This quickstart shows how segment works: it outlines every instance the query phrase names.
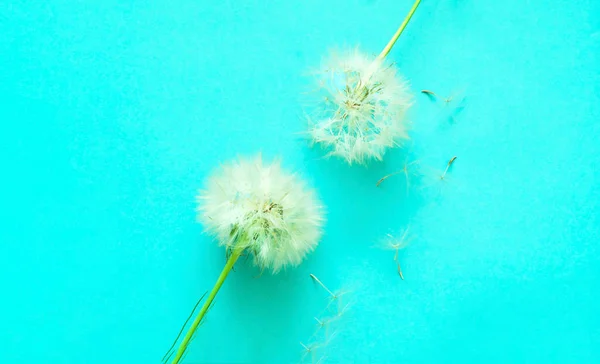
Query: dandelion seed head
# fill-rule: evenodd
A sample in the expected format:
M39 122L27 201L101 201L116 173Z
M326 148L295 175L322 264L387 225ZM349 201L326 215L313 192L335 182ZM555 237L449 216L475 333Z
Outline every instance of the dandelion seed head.
M239 159L224 165L209 178L206 189L201 191L198 196L198 219L205 227L206 231L217 238L219 244L228 248L243 247L253 255L256 265L263 269L269 269L276 273L283 267L298 265L306 255L316 247L322 235L322 227L324 220L323 207L313 191L299 177L283 170L278 160L267 165L260 156L253 159Z
M401 78L396 67L389 62L361 52L357 48L338 54L332 54L322 64L320 69L315 72L318 90L319 103L309 118L309 127L308 134L313 144L318 144L328 151L328 155L340 157L350 164L365 164L371 160L382 160L387 149L397 147L403 139L408 139L406 113L412 102L412 97L409 91L407 82Z

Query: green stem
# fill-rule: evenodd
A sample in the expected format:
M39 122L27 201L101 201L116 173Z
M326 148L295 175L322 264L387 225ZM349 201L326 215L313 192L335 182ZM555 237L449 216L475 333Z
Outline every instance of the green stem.
M244 249L236 247L228 259L218 279L198 315L195 319L183 340L178 349L172 364L178 364L181 360L184 353L197 328L205 315L233 266L241 254Z
M379 60L383 60L388 54L403 31L406 27L420 3L422 0L416 0L405 19L396 32L392 38L377 58Z

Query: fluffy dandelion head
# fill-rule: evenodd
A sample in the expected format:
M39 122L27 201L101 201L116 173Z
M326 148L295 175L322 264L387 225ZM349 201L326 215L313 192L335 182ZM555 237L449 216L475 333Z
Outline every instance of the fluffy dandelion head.
M275 272L286 266L299 264L307 254L315 248L322 236L323 208L312 189L308 188L300 178L281 169L279 161L269 164L263 163L262 156L252 160L240 159L224 165L213 175L209 178L207 187L198 196L198 218L204 225L206 230L217 238L220 244L230 249L244 248L254 256L255 263L262 269L269 269Z
M327 150L329 155L341 157L351 164L356 163L363 164L372 159L381 160L387 149L399 146L400 140L408 138L407 132L408 124L405 115L412 102L407 83L399 75L396 67L384 59L362 53L357 48L340 54L333 54L324 61L320 69L316 71L318 91L318 107L309 117L309 134L313 144L319 144Z

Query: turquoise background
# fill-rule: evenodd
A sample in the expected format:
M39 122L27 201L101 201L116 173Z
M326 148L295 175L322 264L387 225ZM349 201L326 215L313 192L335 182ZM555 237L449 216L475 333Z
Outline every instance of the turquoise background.
M201 293L211 288L224 264L224 254L195 221L195 194L214 167L239 155L282 156L286 168L297 171L316 187L327 208L326 235L318 248L301 266L274 276L260 273L247 262L238 262L193 343L185 363L278 363L311 362L298 342L306 343L314 329L314 318L327 305L327 294L308 277L312 272L331 288L349 291L343 298L353 304L336 326L337 336L319 352L331 363L600 363L599 150L600 122L600 2L592 0L517 1L425 0L389 56L411 82L414 96L412 143L365 169L322 158L319 150L311 150L299 134L303 129L301 102L312 84L306 74L331 48L359 45L366 51L378 54L412 5L409 0L149 1L7 1L0 3L0 149L3 171L0 181L0 281L2 288L0 323L0 355L5 363L158 363ZM413 240L399 255L405 280L398 278L392 252L375 247L387 233L396 234L409 226ZM377 189L375 182L385 174L401 169L405 158L420 160L419 177L412 178L408 196L403 176L392 177ZM421 88L456 97L446 108L419 93ZM428 170L443 169L451 156L458 157L443 186Z

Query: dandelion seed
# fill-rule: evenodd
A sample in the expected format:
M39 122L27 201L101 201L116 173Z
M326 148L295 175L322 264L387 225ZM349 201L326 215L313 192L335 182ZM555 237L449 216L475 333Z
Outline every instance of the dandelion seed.
M395 252L393 260L396 264L398 273L401 279L404 280L403 272L402 271L399 260L399 250L405 248L412 239L408 237L409 227L407 227L402 234L400 238L395 238L392 234L387 234L387 239L385 240L384 247L386 249L392 250Z
M311 352L309 351L313 350L313 348L306 345L301 342L300 341L300 345L306 350L304 351Z
M302 357L302 361L307 355L311 355L311 358L314 363L314 357L316 349L317 349L322 345L318 343L314 343L307 345L303 344L305 343L300 342L300 345L304 348Z
M331 321L329 318L319 319L315 317L315 319L317 322L317 327L315 331L313 332L313 336L316 336L317 334L320 330L324 330L325 332L325 338L327 335L328 331L328 327Z
M341 302L340 298L348 292L343 291L339 291L335 293L325 286L314 274L310 274L310 277L322 287L329 295L330 296L328 305L326 307L326 311L330 307L332 303L337 302L338 306L337 304L338 309L340 308Z
M451 124L455 124L458 116L465 108L465 98L463 95L463 91L453 92L449 97L443 97L429 90L421 90L421 93L425 94L430 100L435 101L439 100L442 104L442 108L441 110L443 117L448 119Z
M330 332L331 328L337 326L336 324L348 310L351 304L349 303L342 307L340 297L347 292L339 293L335 293L326 286L313 274L311 274L311 279L319 284L329 295L329 303L318 317L313 317L317 324L315 330L308 341L314 344L306 345L301 343L304 349L302 360L310 353L312 354L312 363L315 363L315 358L316 350L318 347L320 354L329 345L336 336L338 331L336 329L331 335ZM340 303L334 313L330 308L331 302L336 302ZM324 356L320 357L322 361Z
M444 184L450 180L451 180L449 173L454 163L457 158L456 156L453 156L447 163L444 169L443 170L435 169L430 169L428 173L427 174L433 181L434 182L428 184L429 187L432 183L440 182L444 182Z
M452 165L457 158L456 155L449 160L445 169L443 173L440 178L441 179L443 180L445 177L448 171L448 170Z
M445 98L440 96L432 91L428 90L421 90L421 93L425 94L427 96L431 99L441 99L445 104L449 104L454 98L456 96L452 95L450 96Z
M404 173L405 177L406 185L406 191L407 195L408 195L410 184L410 180L409 176L411 172L409 167L411 166L419 163L420 162L416 160L411 162L408 162L408 158L407 158L402 169L398 171L389 174L383 177L377 181L376 186L378 187L380 186L382 182L391 177L399 174Z
M421 90L421 93L425 94L427 96L431 99L433 100L439 97L438 96L438 95L432 91L428 90Z

